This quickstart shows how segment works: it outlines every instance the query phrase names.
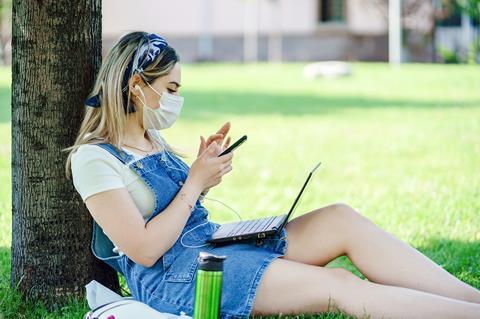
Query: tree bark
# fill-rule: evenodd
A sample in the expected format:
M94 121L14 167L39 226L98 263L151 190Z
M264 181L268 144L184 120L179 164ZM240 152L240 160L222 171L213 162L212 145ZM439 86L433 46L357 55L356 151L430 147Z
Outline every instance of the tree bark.
M43 301L50 310L66 303L69 297L85 297L85 284L94 279L115 290L119 291L118 276L110 267L94 257L90 249L92 229L92 219L71 181L65 178L64 169L67 153L60 150L73 144L84 113L84 100L92 86L96 74L101 64L101 0L13 0L12 16L12 215L12 257L11 288L17 287L24 297Z

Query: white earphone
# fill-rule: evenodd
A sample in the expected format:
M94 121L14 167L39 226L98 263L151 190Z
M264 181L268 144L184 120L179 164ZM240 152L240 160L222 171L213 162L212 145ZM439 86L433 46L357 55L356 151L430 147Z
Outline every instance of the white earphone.
M144 95L143 91L142 91L140 86L138 84L134 86L134 87L138 92L139 90L143 97ZM136 96L134 97L138 98L140 97Z

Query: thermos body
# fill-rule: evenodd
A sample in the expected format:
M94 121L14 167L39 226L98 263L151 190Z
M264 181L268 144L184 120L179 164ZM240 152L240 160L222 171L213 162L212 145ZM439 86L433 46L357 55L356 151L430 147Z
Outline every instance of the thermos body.
M216 319L220 318L221 298L223 279L223 262L227 256L218 256L208 253L200 252L198 257L199 265L196 278L194 314L193 319Z

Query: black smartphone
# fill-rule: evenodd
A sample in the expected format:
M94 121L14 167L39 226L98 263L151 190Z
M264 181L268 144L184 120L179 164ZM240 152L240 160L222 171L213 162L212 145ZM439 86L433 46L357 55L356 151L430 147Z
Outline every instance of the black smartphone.
M226 149L219 155L217 156L221 156L227 154L235 149L239 146L246 140L247 140L247 135L245 135L243 136L233 144Z

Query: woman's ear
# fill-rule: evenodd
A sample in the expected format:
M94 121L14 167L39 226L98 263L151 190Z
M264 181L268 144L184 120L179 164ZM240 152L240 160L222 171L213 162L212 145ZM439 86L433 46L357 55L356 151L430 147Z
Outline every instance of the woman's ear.
M138 98L141 93L140 92L140 88L141 90L140 84L142 80L138 74L134 74L130 79L128 83L129 83L129 87L130 91L133 96Z

